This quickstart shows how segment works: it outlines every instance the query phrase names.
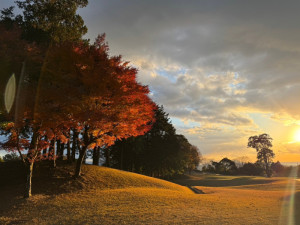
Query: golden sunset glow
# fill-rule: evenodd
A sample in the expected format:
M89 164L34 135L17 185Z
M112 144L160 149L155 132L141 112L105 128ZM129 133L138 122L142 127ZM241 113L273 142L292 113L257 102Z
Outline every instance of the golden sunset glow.
M300 225L300 56L299 1L222 1L218 0L204 1L160 0L113 0L0 0L0 224L185 224Z
M300 142L300 127L299 129L295 131L293 139L294 142Z

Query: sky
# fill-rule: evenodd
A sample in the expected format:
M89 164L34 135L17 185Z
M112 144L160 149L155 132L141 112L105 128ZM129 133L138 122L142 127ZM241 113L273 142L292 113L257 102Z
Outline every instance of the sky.
M192 144L197 146L205 158L219 160L224 157L234 158L247 157L254 161L256 157L255 149L247 148L247 141L250 136L268 133L273 139L273 149L276 155L275 159L284 162L300 161L300 138L294 138L295 134L300 128L300 24L300 1L278 1L274 0L258 1L242 1L166 0L162 1L154 0L90 0L88 6L78 11L85 21L88 28L87 38L93 41L98 34L105 33L111 55L120 55L139 70L138 79L143 85L149 85L151 98L159 105L163 105L178 133L185 135ZM14 3L10 0L0 1L0 8L6 7Z

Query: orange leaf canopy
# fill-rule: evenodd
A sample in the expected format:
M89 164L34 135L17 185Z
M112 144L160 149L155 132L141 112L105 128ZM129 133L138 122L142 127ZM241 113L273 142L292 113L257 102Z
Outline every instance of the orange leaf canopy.
M147 87L140 84L136 81L137 70L135 68L128 66L128 62L123 62L121 56L111 57L108 54L108 47L104 40L104 36L99 36L94 45L67 43L57 46L53 46L48 51L39 83L38 94L35 110L35 120L39 121L43 121L42 126L54 129L58 127L88 127L90 138L89 148L106 145L112 145L115 140L132 136L142 135L150 129L154 114L155 105L148 96L149 91Z

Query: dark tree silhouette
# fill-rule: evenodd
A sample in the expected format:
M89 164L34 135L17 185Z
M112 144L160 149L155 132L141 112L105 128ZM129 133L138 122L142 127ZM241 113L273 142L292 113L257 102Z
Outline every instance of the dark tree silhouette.
M197 146L191 145L190 147L186 149L187 151L187 158L188 156L187 165L187 169L190 174L191 174L192 171L196 169L202 159L202 156Z
M260 162L253 163L247 162L249 163L246 163L241 167L238 169L238 173L242 175L259 176L260 176L264 173L264 169L261 164Z
M235 162L231 160L226 157L224 158L218 162L214 161L211 162L211 165L206 166L208 167L203 168L203 171L210 172L221 173L219 174L229 175L236 174L237 172L237 168Z
M273 170L276 174L277 175L283 175L284 171L285 171L285 167L278 161L276 163L272 163L271 166L272 172Z
M168 177L195 169L200 160L200 153L197 147L191 145L183 135L178 135L170 121L168 115L161 105L155 112L155 121L150 131L144 135L123 140L116 142L116 144L109 149L104 149L105 158L109 160L105 165L121 169L140 173L156 177Z
M263 163L267 177L271 177L272 173L271 167L270 167L272 162L272 158L274 158L275 154L274 155L273 150L269 149L272 147L272 139L269 135L264 133L264 134L249 137L248 142L248 147L255 148L257 152L257 158L259 162Z
M226 157L222 159L219 163L223 174L236 174L237 170L237 168L235 162L231 160Z

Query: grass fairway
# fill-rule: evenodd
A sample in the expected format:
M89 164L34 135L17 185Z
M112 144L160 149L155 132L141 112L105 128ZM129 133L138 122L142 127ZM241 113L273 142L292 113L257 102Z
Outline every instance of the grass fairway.
M268 178L206 175L186 176L174 181L181 184L195 187L204 191L206 194L194 194L189 188L169 182L140 175L102 167L90 166L84 166L83 170L84 176L78 180L71 179L67 172L61 169L50 178L44 179L42 174L37 174L33 182L33 197L27 201L21 198L22 184L2 185L0 190L4 200L1 204L0 211L0 224L261 224L288 224L289 220L295 224L300 224L299 214L295 216L294 221L291 220L292 216L289 209L294 208L295 214L300 208L300 182L294 179L282 178ZM291 188L294 194L291 195Z

